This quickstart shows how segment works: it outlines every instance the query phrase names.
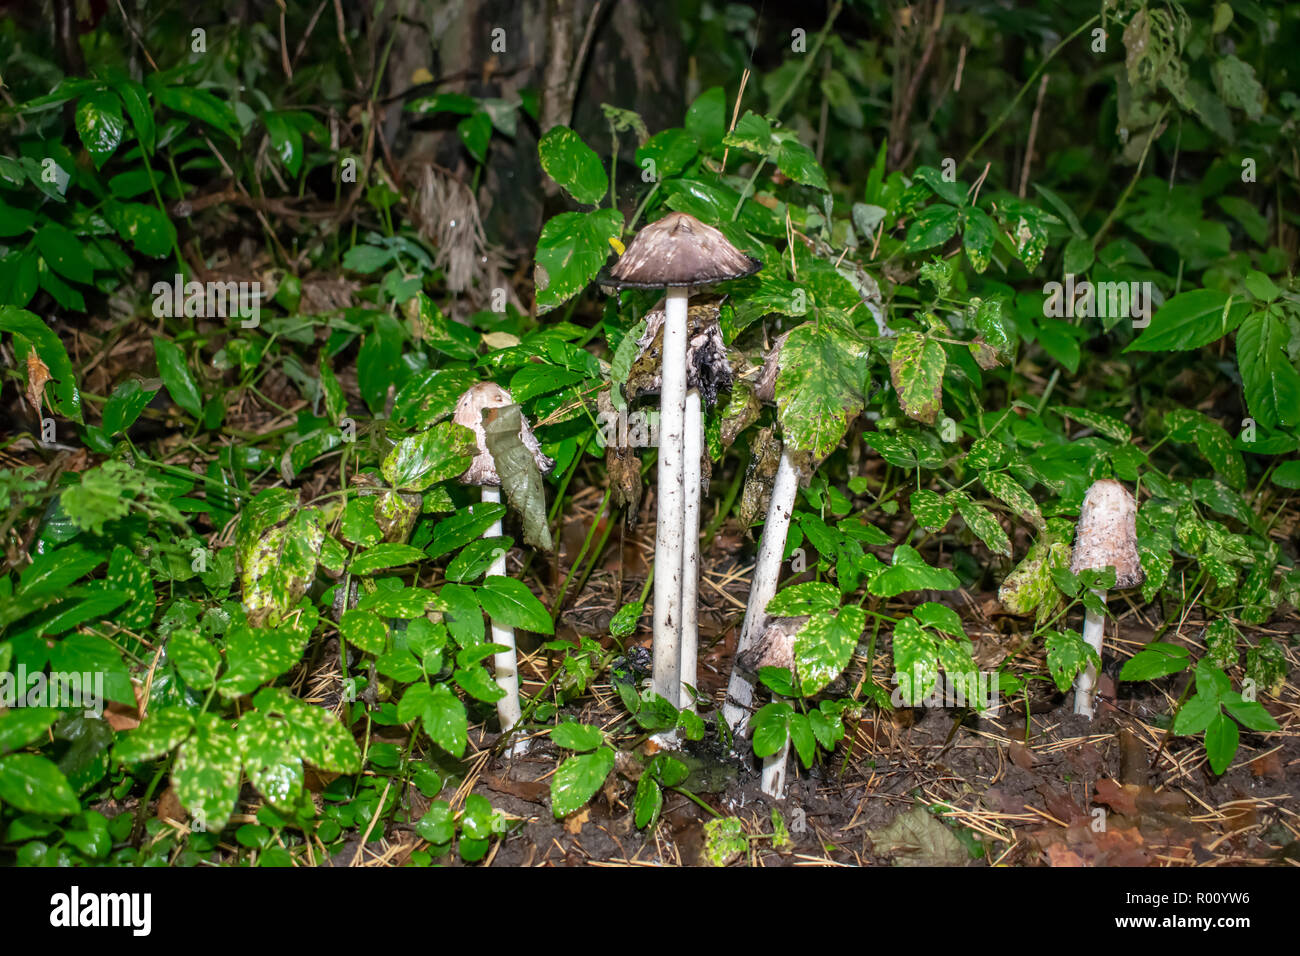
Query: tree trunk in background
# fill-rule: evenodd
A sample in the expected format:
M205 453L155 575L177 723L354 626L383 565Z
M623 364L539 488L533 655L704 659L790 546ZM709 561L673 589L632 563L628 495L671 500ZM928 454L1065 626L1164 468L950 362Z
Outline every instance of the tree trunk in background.
M608 162L612 140L600 105L605 102L641 113L650 132L683 123L685 62L678 34L660 29L658 6L605 0L596 12L597 26L570 97L573 63L596 5L594 0L453 0L438 4L417 0L390 14L389 25L397 30L383 87L390 97L412 86L414 72L422 67L441 80L439 90L516 101L527 87L540 93L538 123L522 114L514 141L494 132L477 194L488 240L516 257L530 256L545 216L570 206L568 198L556 194L557 209L543 208L545 182L536 155L538 133L560 122L572 126ZM388 104L384 127L395 159L403 167L433 160L471 182L474 165L462 148L452 115L432 122L403 111L403 101ZM619 171L620 205L628 215L635 204L634 193L645 187L631 161L637 143L624 133L619 152L627 166ZM493 51L493 30L504 30L505 49Z

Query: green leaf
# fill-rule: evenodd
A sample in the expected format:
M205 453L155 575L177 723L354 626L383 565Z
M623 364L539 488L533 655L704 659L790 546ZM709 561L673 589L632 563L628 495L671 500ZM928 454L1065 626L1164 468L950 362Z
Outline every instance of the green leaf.
M476 590L479 603L493 621L501 625L549 635L554 633L553 623L547 610L522 581L513 578L496 575L486 577L485 585Z
M1221 774L1227 769L1236 753L1239 745L1239 732L1236 724L1222 712L1218 712L1211 719L1205 730L1205 745L1211 768L1215 774Z
M457 584L451 583L443 586L438 595L446 606L444 619L452 637L462 648L482 643L484 635L484 625L482 612L475 589Z
M201 416L203 401L194 379L187 365L184 353L179 346L170 340L156 335L153 340L158 372L172 399L178 406L197 418Z
M954 500L958 512L972 532L994 553L1009 557L1012 553L1010 539L993 513L983 506L963 494Z
M140 143L147 152L153 152L155 141L155 126L152 106L149 102L147 93L142 85L121 76L110 77L109 84L120 97Z
M298 663L306 647L308 634L286 625L275 629L250 627L243 624L232 625L226 637L227 670L218 683L218 693L225 699L234 699L251 692L259 686L285 673Z
M982 472L980 478L985 487L996 497L1005 503L1022 519L1041 531L1046 528L1046 523L1037 504L1025 489L1004 472Z
M185 708L178 706L156 709L136 728L118 740L114 748L114 758L118 763L127 766L159 758L169 753L192 733L195 720Z
M982 273L988 268L996 237L996 229L992 219L982 210L973 206L964 210L965 224L963 235L963 247L976 273Z
M237 738L232 726L211 713L203 713L196 719L194 735L180 745L172 771L172 781L181 802L204 828L217 832L224 828L237 803L241 770L241 762Z
M1234 449L1232 438L1223 427L1198 411L1184 408L1176 408L1166 414L1164 423L1171 439L1180 442L1194 441L1199 451L1232 488L1241 489L1244 485L1246 476L1244 462L1240 454Z
M145 628L153 621L156 596L148 570L140 560L125 546L117 544L111 556L105 580L106 589L121 592L127 596L127 604L116 612L115 619L119 625L129 628Z
M75 116L75 126L83 144L89 153L97 170L101 168L120 144L125 130L125 122L122 115L122 106L117 96L106 90L90 92L79 100Z
M1048 668L1058 689L1063 693L1069 690L1078 674L1085 670L1090 660L1096 666L1100 667L1100 661L1094 649L1084 641L1078 633L1071 630L1061 631L1047 631L1045 642Z
M547 131L538 142L538 151L542 167L546 173L578 202L596 204L601 202L609 188L608 177L597 154L571 129L565 126L556 126Z
M423 708L423 721L426 732L433 741L453 756L462 757L467 743L467 716L463 703L443 684L438 684L430 691L428 699Z
M892 597L908 591L925 590L956 590L961 584L955 573L947 569L939 569L929 566L913 546L901 545L895 549L892 559L892 566L881 572L872 579L868 586L869 593L883 597Z
M933 688L938 676L938 650L936 638L910 616L897 622L893 631L892 648L895 672L894 677L900 686L902 699L906 706L916 706Z
M1187 647L1159 642L1151 642L1123 665L1119 677L1120 681L1137 681L1152 680L1185 670L1192 664Z
M81 807L75 793L65 777L53 763L41 756L30 754L13 754L0 758L0 803L7 804L22 812L57 818L79 813Z
M238 131L239 123L234 110L220 99L205 90L189 86L166 87L158 80L159 74L152 74L149 78L149 86L156 101L172 110L183 113L225 134L238 144L240 138Z
M576 755L568 758L559 766L551 780L551 796L553 813L556 819L560 819L584 806L599 790L614 767L616 754L611 748L602 746L594 752Z
M302 760L294 743L292 727L288 721L259 710L242 715L237 728L236 739L242 763L251 783L274 806L292 813L298 805L303 791L303 773Z
M1228 294L1216 289L1195 289L1175 296L1164 303L1151 319L1151 323L1124 351L1171 351L1195 349L1218 340L1242 323L1249 308L1243 301L1232 304Z
M897 337L890 361L891 378L901 408L908 416L925 424L933 424L942 406L942 383L947 360L943 346L925 335L914 332L902 332Z
M1300 373L1288 359L1289 333L1283 323L1268 310L1254 312L1243 324L1237 334L1236 352L1248 408L1252 416L1267 428L1292 427L1300 423Z
M383 620L373 613L354 608L345 611L339 623L339 630L342 637L366 653L378 655L384 653L387 648L388 630Z
M357 575L371 574L375 572L420 562L426 558L425 552L406 543L377 543L355 557L349 566L350 572Z
M522 518L525 544L544 551L552 551L554 547L548 521L545 491L541 472L536 458L522 440L523 419L520 405L513 404L498 409L484 420L485 442L493 460L509 505ZM524 368L542 368L542 366L530 365Z
M456 684L476 699L488 703L493 703L506 696L506 692L483 667L456 668L453 675Z
M486 162L487 150L490 141L492 130L491 116L485 111L479 111L459 121L457 125L457 131L464 145L477 162L481 164Z
M655 182L679 174L695 157L699 151L699 140L693 133L681 128L669 128L654 135L636 150L635 157L637 165L643 172L648 170L653 172ZM653 163L652 167L647 167L647 161Z
M761 708L753 717L750 725L752 732L752 745L755 756L766 757L776 754L785 744L789 736L789 723L794 711L790 704L784 701L774 701Z
M685 128L697 137L703 150L712 151L720 145L727 131L727 106L725 93L722 87L714 86L702 93L688 108L685 119Z
M57 708L29 706L11 708L0 716L0 754L20 749L46 736L45 732L62 714ZM15 698L19 699L25 688L16 688Z
M172 250L176 239L175 227L162 211L151 205L135 202L105 204L105 216L122 238L131 242L136 250L142 254L155 258L159 258Z
M221 656L217 648L195 628L179 627L172 631L167 642L168 657L189 686L197 690L207 690L213 686L221 666Z
M604 735L600 728L595 726L568 721L553 728L550 733L552 741L558 746L581 752L593 751L604 742Z
M105 404L102 415L102 427L107 435L116 435L125 432L137 419L156 393L157 389L145 390L136 380L130 380L118 386Z
M862 410L869 385L867 349L844 328L842 314L827 309L822 311L818 323L808 322L792 330L782 350L775 392L784 443L801 469L810 472L838 446L850 423Z
M767 603L766 613L771 616L780 617L795 617L808 615L824 611L834 611L840 607L840 595L838 589L829 583L821 582L808 582L785 587Z
M929 489L921 489L912 493L910 500L910 508L919 525L929 532L940 532L949 521L954 510L954 505L943 496Z
M913 609L912 616L922 625L933 628L951 636L959 638L965 638L965 633L961 623L960 615L950 607L933 602L925 602Z
M830 190L825 173L812 150L801 142L791 134L783 139L777 151L776 164L781 173L800 184L824 191Z
M638 780L634 798L634 821L637 828L642 829L652 825L658 820L663 804L662 787L647 769Z
M262 119L272 146L273 151L280 162L292 177L297 177L303 162L303 145L301 132L295 124L289 121L283 113L271 111L262 113Z
M1087 409L1075 407L1053 405L1052 410L1066 418L1070 419L1090 428L1115 441L1126 444L1132 441L1132 429L1126 424L1117 418Z
M398 489L418 492L423 491L436 482L461 475L469 466L476 451L476 442L472 431L464 426L449 422L442 422L425 432L402 440L384 459L381 470L385 480Z
M796 635L794 645L794 658L802 695L808 697L818 693L840 674L848 664L866 624L866 612L857 606L846 606L833 616L825 611L814 613Z
M90 283L93 277L93 269L87 257L82 243L72 232L55 222L47 222L36 234L34 238L35 246L51 269L62 276L80 283Z
M954 206L938 203L927 207L918 214L909 227L908 234L903 246L903 251L910 254L942 245L956 234L959 216L959 210Z
M555 308L586 288L607 260L611 250L610 239L619 237L623 230L623 216L617 209L600 209L589 213L575 212L560 213L546 222L539 237L535 257L535 282L539 315Z

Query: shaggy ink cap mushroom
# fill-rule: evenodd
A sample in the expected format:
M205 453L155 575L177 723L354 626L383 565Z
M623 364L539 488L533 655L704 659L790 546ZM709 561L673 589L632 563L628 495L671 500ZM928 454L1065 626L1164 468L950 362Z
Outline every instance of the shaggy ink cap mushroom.
M470 466L458 479L464 484L485 487L498 487L501 483L494 460L487 447L483 416L486 411L513 405L514 401L509 391L493 382L487 381L476 384L463 393L457 404L453 418L456 423L471 429L475 435L477 452ZM534 458L542 474L548 474L554 466L554 461L541 452L540 446L526 419L521 416L520 439Z
M1093 483L1086 493L1081 509L1071 563L1071 572L1077 574L1085 570L1101 570L1108 566L1114 567L1116 574L1115 588L1126 589L1142 584L1144 577L1137 546L1136 525L1136 503L1132 494L1119 482L1111 479L1103 479Z
M751 275L762 269L762 262L737 249L720 231L685 213L673 212L642 229L627 247L622 256L600 279L601 284L622 288L696 288Z

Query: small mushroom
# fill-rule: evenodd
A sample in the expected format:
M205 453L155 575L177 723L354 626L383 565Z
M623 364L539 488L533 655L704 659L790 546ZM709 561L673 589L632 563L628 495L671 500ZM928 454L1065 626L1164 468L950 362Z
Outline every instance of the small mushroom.
M691 290L753 274L763 265L733 246L720 231L684 213L674 212L640 230L618 261L599 282L617 288L665 288L658 472L658 507L655 554L653 680L654 691L677 706L690 705L689 694L683 685L682 646L685 576L690 573L685 556L688 527L687 495L693 497L697 539L699 476L687 488L687 435L703 431L698 388L693 399L687 399L688 300ZM696 435L691 446L697 459L702 440Z
M750 649L737 655L736 666L753 674L756 680L759 671L765 667L779 667L788 669L797 681L794 653L794 644L797 633L809 619L805 617L773 619L766 627ZM789 758L790 740L788 734L786 740L778 752L764 758L761 779L761 791L774 799L784 799L786 790L786 772Z
M1144 579L1137 546L1136 527L1136 503L1132 494L1119 482L1111 479L1101 479L1092 484L1085 495L1077 528L1071 566L1072 573L1113 567L1116 575L1115 588L1126 589L1140 585ZM1074 712L1092 719L1094 710L1093 699L1097 677L1097 667L1090 662L1076 679ZM1086 612L1083 633L1083 640L1095 650L1100 659L1103 646L1104 614L1089 607ZM1106 592L1103 587L1092 589L1104 605Z
M484 417L514 404L513 398L505 388L489 381L476 384L466 391L458 401L453 417L456 423L471 429L475 433L477 453L470 466L459 478L462 483L480 487L483 502L497 504L501 501L501 480L495 461L487 446ZM515 637L513 629L491 621L492 642L509 648L494 655L494 668L496 683L505 693L497 705L502 734L508 735L521 718ZM526 420L521 419L519 437L524 446L533 456L539 469L545 474L554 467L554 462L542 453L538 442ZM487 570L487 576L506 575L506 550L500 549ZM485 538L499 537L502 533L502 522L498 520L483 533ZM522 753L528 749L528 739L523 739L509 750L510 755Z

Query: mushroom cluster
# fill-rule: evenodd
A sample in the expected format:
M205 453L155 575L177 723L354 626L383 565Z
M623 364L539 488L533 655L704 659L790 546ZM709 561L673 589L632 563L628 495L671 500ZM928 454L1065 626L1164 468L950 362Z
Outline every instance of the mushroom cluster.
M762 264L736 248L720 231L684 213L674 212L642 229L601 282L616 288L666 289L662 333L654 604L653 690L679 707L693 706L692 690L696 685L699 498L702 479L703 431L701 387L713 387L688 373L688 300L693 290L756 273ZM710 349L714 335L707 333L697 349Z

